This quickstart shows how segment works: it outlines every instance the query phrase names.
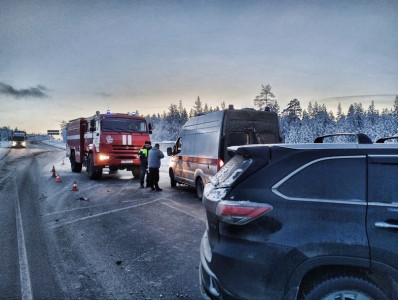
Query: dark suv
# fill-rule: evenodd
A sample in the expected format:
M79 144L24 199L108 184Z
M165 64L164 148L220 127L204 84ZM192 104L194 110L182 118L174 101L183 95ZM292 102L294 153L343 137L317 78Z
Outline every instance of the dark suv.
M232 147L236 154L217 174L205 188L203 200L207 213L207 228L201 243L200 281L202 293L205 299L325 299L329 300L364 299L398 299L398 143L384 143L387 138L374 143L365 135L358 134L358 142L345 144L323 143L324 137L317 138L313 144L281 144Z

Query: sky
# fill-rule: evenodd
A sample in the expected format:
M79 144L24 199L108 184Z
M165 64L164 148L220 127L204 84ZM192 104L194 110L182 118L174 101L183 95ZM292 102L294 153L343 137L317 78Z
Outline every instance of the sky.
M198 96L202 102L214 107L224 102L237 108L254 107L253 100L260 92L262 85L270 84L280 107L284 109L291 99L298 98L304 110L310 102L326 103L328 110L336 110L339 102L345 112L352 103L363 103L365 108L374 100L377 109L392 108L398 89L398 0L305 1L203 0L167 1L122 1L78 0L62 1L0 0L0 126L18 127L32 133L45 133L51 129L59 129L61 121L94 115L97 110L124 113L138 110L141 115L166 112L171 104L177 104L180 100L189 111Z

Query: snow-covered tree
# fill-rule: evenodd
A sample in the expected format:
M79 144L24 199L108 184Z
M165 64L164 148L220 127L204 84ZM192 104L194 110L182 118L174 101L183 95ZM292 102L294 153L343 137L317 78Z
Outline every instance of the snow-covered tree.
M301 119L302 113L302 109L299 100L295 98L290 101L287 106L282 112L282 116L286 117L288 119L288 123L295 122Z
M276 102L277 101L272 99L276 97L275 96L271 91L271 87L268 83L266 86L262 85L261 90L259 95L257 95L253 101L255 106L257 106L259 110L263 110L264 107L267 106L272 109L275 105ZM278 109L279 111L279 106Z
M202 113L203 113L202 102L199 96L198 96L196 100L195 101L194 108L193 106L194 114L196 115Z

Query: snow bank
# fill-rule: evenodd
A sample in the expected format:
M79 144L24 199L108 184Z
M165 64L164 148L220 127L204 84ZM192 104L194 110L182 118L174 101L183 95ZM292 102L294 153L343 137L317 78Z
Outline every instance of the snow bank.
M44 144L58 148L62 149L66 149L66 143L64 141L58 140L42 140L41 142Z
M8 148L11 148L11 141L0 141L0 158L1 158L9 151Z

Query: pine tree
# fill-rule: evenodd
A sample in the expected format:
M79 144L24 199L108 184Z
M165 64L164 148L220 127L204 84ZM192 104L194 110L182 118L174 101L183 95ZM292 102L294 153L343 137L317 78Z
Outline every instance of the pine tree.
M193 108L195 112L195 115L199 114L203 112L202 103L202 102L199 96L198 96L195 102L194 108Z
M259 110L261 110L266 106L267 106L273 111L279 110L279 107L276 102L276 100L271 100L276 97L275 96L271 91L271 87L268 83L265 87L262 83L262 87L259 95L257 95L253 101L255 106L258 106ZM277 105L277 109L276 110L276 105Z
M301 105L299 100L295 98L296 99L293 99L288 103L287 108L282 111L282 115L287 116L289 117L291 121L295 121L301 119L302 111Z
M393 113L395 117L398 117L398 94L395 98L393 106Z
M337 111L337 121L338 121L343 118L345 117L344 112L343 114L341 104L339 101Z

